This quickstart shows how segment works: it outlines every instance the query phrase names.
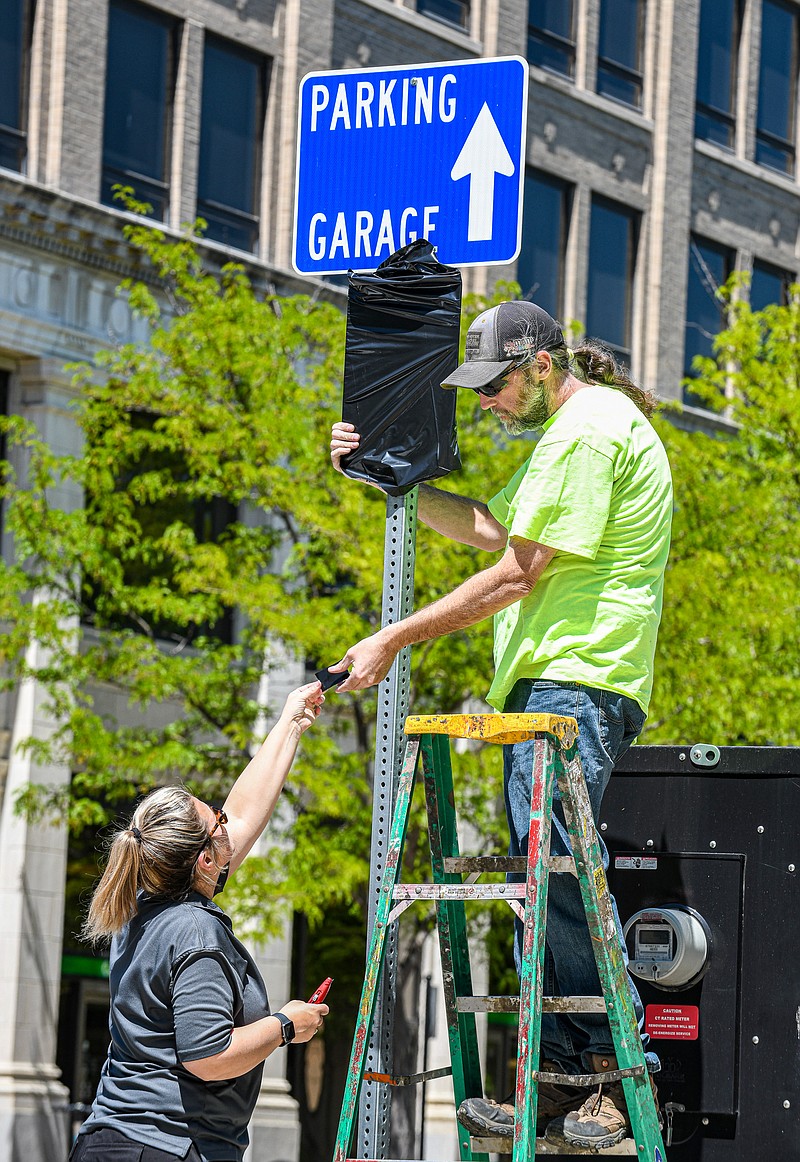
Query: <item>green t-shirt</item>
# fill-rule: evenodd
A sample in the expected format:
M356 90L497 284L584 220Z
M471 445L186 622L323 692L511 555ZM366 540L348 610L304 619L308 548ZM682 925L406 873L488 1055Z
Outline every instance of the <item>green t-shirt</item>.
M531 595L496 614L494 629L495 678L486 699L500 711L513 685L521 677L575 682L632 696L646 713L652 689L653 661L662 606L664 573L668 555L672 509L671 477L666 453L654 428L628 397L609 386L589 386L574 393L547 422L530 458L489 503L490 512L509 530L509 536L538 542L557 551Z

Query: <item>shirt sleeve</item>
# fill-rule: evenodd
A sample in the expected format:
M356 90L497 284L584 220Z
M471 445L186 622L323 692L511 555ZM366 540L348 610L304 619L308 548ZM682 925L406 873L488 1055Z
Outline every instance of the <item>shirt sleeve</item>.
M609 456L579 437L569 441L540 442L509 505L505 523L510 536L537 542L559 551L590 559L595 558L603 538L610 510L614 480L614 463Z
M173 1011L177 1057L182 1062L199 1060L216 1054L226 1049L231 1042L237 998L230 970L223 953L205 949L187 955L176 968L172 986Z

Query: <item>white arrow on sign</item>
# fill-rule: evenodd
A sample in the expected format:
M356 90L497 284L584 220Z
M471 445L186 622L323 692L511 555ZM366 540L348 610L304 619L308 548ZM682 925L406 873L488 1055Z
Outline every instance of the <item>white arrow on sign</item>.
M470 242L492 239L495 174L510 176L515 173L515 166L488 106L484 103L451 171L452 180L457 181L466 176L470 177L468 236Z

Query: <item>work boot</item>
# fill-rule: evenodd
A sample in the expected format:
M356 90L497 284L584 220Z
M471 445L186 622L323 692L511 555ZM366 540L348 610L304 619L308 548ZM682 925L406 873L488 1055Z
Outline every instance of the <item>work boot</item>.
M586 1098L579 1108L567 1113L565 1117L551 1123L545 1136L552 1142L567 1142L573 1145L602 1149L618 1143L630 1133L631 1127L623 1086L621 1081L606 1085L602 1084ZM591 1054L592 1072L598 1073L616 1070L618 1066L615 1055ZM650 1080L660 1127L663 1123L658 1104L657 1092L651 1076Z
M621 1141L630 1132L630 1123L627 1113L627 1106L621 1081L606 1085L600 1084L597 1090L589 1094L580 1106L566 1114L561 1130L566 1141L573 1145L604 1149ZM618 1068L616 1055L590 1054L591 1072L596 1073L612 1071Z
M500 1103L484 1098L466 1098L460 1105L457 1112L457 1120L472 1134L479 1137L513 1137L515 1109L513 1102L514 1095L510 1094L508 1099Z
M608 1086L600 1085L582 1104L578 1109L567 1113L563 1122L562 1136L573 1145L602 1149L618 1143L629 1134L630 1128L626 1104L621 1083L616 1083Z
M470 1098L462 1102L457 1113L458 1121L474 1135L481 1136L513 1137L515 1108L513 1092L501 1104L485 1098ZM549 1082L541 1082L538 1088L537 1119L537 1133L542 1133L548 1123L573 1108L583 1091L577 1087ZM540 1066L541 1072L558 1073L564 1072L555 1062L544 1061Z

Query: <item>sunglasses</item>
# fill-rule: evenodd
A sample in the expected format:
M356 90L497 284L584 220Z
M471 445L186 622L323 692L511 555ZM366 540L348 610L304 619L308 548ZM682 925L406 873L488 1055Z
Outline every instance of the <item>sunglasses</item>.
M204 850L208 845L220 827L228 824L228 816L224 810L217 808L212 808L216 818L216 821L203 842L200 851Z
M533 361L530 356L523 359L515 361L501 374L484 386L479 388L472 388L477 394L489 397L493 397L499 394L504 388L510 375L515 371L527 365Z

